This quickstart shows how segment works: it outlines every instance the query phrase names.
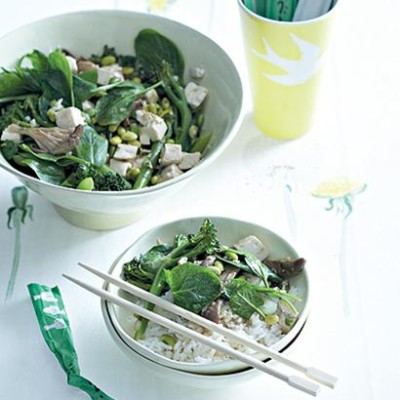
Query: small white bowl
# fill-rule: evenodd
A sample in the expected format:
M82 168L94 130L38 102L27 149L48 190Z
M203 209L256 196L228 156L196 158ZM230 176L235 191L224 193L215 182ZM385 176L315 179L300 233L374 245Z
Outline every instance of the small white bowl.
M247 368L245 364L236 360L228 360L203 363L178 362L157 354L133 338L132 325L129 319L130 313L124 309L106 302L103 306L103 313L107 312L114 327L125 343L137 353L157 363L173 369L201 374L217 374L234 372ZM279 236L262 226L239 220L222 217L210 217L211 221L215 224L221 243L229 245L248 235L256 235L270 250L270 256L275 259L287 257L295 258L299 256L292 246ZM159 240L166 243L171 243L176 234L187 234L196 232L205 217L196 217L171 222L154 228L146 232L118 257L110 268L109 273L119 277L124 263L130 261L133 257L144 253ZM291 284L298 289L298 295L303 301L297 305L299 316L297 321L290 331L271 347L278 351L283 350L300 332L307 318L309 303L309 284L307 272L303 270L300 274L290 280ZM112 293L121 296L130 296L112 285L105 284L104 287ZM257 358L266 360L267 356L258 354Z
M138 219L158 201L164 201L166 196L182 188L194 175L208 166L216 159L232 140L239 128L243 115L242 109L243 95L241 80L234 63L221 47L208 37L187 26L160 16L117 10L97 10L71 13L43 19L20 28L0 38L0 66L11 68L22 55L36 48L46 53L60 46L78 55L89 55L100 52L105 44L115 47L117 51L123 54L133 54L133 42L140 29L153 28L174 41L184 55L186 68L185 81L189 80L189 68L201 65L207 71L201 83L210 90L205 111L204 130L214 132L209 147L201 163L189 171L171 180L155 186L137 190L118 192L90 192L62 187L43 182L14 169L0 154L0 166L18 178L22 183L54 204L58 213L70 223L84 228L100 230L114 229L128 225ZM92 32L91 27L102 27Z

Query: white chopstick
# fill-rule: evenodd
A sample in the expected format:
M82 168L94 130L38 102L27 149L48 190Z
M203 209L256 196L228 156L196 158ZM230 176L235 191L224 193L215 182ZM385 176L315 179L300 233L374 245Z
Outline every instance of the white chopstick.
M186 327L178 324L160 315L146 309L140 306L130 302L103 289L100 289L70 276L63 274L65 278L106 300L114 304L118 305L127 309L134 313L165 327L203 343L240 361L246 364L285 382L291 386L315 397L319 392L320 388L317 384L298 376L285 374L268 367L265 363L239 351L233 349L229 346L225 345Z
M79 262L80 266L108 282L112 283L118 287L142 299L152 303L162 308L210 330L219 333L224 336L242 344L256 351L264 354L278 362L303 373L310 378L333 389L337 382L337 378L317 368L304 366L288 358L282 354L255 341L238 335L226 328L189 311L150 293L123 280L110 274L102 272L95 268L86 264Z

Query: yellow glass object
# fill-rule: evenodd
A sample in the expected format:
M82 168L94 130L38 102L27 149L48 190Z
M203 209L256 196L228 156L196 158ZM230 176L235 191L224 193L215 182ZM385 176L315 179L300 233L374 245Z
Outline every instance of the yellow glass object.
M167 7L167 0L147 0L148 2L148 8L150 12L164 11Z
M246 56L253 101L253 113L255 125L265 134L276 139L295 139L305 134L312 126L316 98L323 64L330 34L330 30L336 6L330 11L320 17L308 21L290 22L285 22L273 20L257 15L245 7L242 0L238 0Z

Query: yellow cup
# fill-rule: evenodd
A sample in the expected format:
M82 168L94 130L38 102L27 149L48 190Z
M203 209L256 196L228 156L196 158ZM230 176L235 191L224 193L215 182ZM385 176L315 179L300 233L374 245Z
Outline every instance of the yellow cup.
M244 5L243 0L238 0L245 49L253 101L253 113L255 125L265 134L275 139L296 139L308 132L312 125L316 100L322 68L329 39L332 22L336 6L327 13L317 18L305 21L293 22L285 22L268 19L260 16L251 11Z

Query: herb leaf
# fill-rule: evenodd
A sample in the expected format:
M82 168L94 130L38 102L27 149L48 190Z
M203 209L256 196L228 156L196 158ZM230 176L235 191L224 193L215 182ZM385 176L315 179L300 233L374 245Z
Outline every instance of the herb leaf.
M174 303L195 313L199 313L219 296L221 292L221 282L215 273L206 268L190 263L186 263L176 267L171 270L164 270L164 275L173 295Z
M95 165L100 167L104 165L107 159L108 143L106 138L98 134L91 126L85 125L83 133L76 148L76 153L78 157Z
M256 312L263 316L263 312L258 308L264 304L264 300L262 296L257 291L253 285L242 278L236 278L228 281L224 287L224 291L226 295L229 299L230 306L233 312L238 315L247 320Z
M52 162L39 159L34 157L27 153L21 153L13 156L13 161L22 166L26 166L33 170L39 179L45 182L57 185L59 185L65 180L65 175L64 168L59 166Z
M154 71L153 74L157 76L157 71L161 70L163 61L168 62L169 63L174 74L178 76L180 80L182 80L185 67L184 59L182 54L176 45L169 39L153 29L144 29L140 31L135 40L134 45L137 58L142 68L146 71Z

